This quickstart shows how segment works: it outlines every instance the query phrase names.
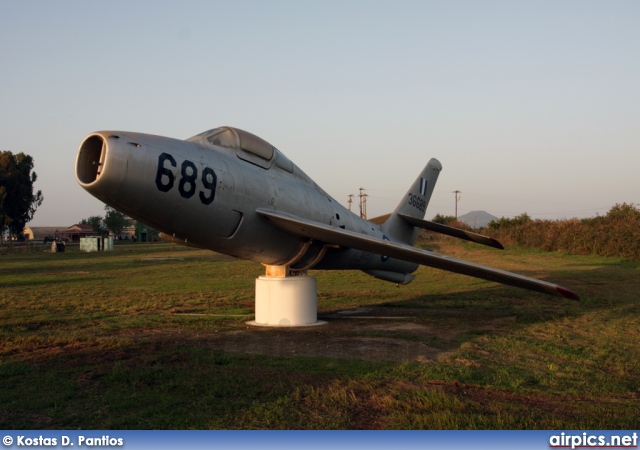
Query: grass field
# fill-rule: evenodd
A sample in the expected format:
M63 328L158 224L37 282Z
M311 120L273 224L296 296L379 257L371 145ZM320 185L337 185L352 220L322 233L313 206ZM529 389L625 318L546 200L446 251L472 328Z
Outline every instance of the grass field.
M436 251L563 284L577 291L583 299L575 302L422 267L411 285L398 287L357 272L311 272L319 281L319 314L327 325L298 329L271 329L246 326L245 322L252 319L255 278L264 272L261 266L208 252L165 244L116 245L114 253L81 253L73 247L63 254L17 253L0 255L0 429L82 429L274 429L507 429L640 429L640 263L621 260L508 250L503 252L444 240L429 244Z

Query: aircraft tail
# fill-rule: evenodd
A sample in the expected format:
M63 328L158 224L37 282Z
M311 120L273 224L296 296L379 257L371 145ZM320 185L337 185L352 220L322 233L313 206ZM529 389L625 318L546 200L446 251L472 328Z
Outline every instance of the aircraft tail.
M423 219L436 182L442 167L441 163L433 157L426 165L386 222L382 225L382 229L387 236L394 240L413 245L420 230L399 215L412 217L418 219Z

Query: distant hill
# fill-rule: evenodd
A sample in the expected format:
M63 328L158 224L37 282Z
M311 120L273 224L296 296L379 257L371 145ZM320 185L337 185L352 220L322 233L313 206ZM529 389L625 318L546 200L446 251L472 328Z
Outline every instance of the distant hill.
M498 218L490 214L485 211L472 211L458 217L458 220L465 223L473 228L482 228L487 226L490 221L498 219Z

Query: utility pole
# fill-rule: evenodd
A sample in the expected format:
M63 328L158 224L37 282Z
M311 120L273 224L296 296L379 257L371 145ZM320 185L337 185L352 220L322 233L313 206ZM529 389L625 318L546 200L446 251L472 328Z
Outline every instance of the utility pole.
M348 198L349 211L351 211L352 207L353 197L354 195L349 193Z
M363 197L363 216L361 216L365 219L367 219L367 200L368 194L364 194Z
M359 196L360 217L366 219L366 214L367 216L366 209L366 201L368 194L364 193L365 189L361 187L359 190L360 191Z
M455 195L455 218L457 222L458 216L458 201L459 201L461 197L458 194L462 192L458 190L453 191L453 192Z

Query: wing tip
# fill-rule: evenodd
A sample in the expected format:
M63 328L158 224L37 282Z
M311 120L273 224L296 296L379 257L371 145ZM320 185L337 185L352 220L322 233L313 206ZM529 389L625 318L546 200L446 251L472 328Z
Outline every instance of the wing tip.
M578 300L580 299L577 293L576 293L570 289L561 286L557 286L556 289L559 295L572 300Z
M493 245L491 246L498 249L504 250L504 246L497 240L493 238L489 238Z

